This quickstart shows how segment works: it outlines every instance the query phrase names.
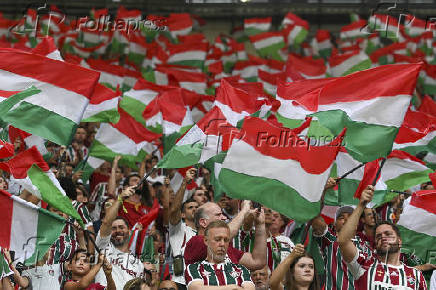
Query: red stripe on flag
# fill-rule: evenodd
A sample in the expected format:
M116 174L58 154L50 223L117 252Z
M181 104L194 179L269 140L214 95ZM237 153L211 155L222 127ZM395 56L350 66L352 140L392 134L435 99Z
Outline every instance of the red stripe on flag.
M50 59L46 57L14 49L2 48L0 51L0 69L6 71L26 77L32 78L39 81L72 91L85 97L90 99L96 83L98 82L99 77L99 73L73 64L56 60Z
M9 249L10 247L11 230L13 214L13 199L11 198L11 194L3 190L0 190L0 219L2 222L2 228L0 232L0 246L3 248Z
M376 159L378 160L375 160L365 164L364 169L364 174L362 179L354 195L354 197L360 199L361 194L363 190L365 190L368 185L372 185L373 182L376 176L377 172L379 168L379 160L381 159Z
M411 198L410 205L420 208L424 210L433 214L436 214L436 190L422 190L414 193Z
M270 156L277 159L286 160L290 159L298 161L306 172L313 174L321 174L328 168L335 159L338 152L341 146L341 141L345 130L330 143L323 146L311 146L298 136L299 128L292 130L288 128L281 127L277 127L268 122L258 118L252 117L247 117L244 122L241 131L243 140L249 144L257 151L266 156ZM301 126L307 126L306 122Z
M37 148L34 146L18 154L11 159L6 162L1 162L0 165L1 169L5 170L11 173L15 177L13 178L22 179L27 177L27 172L34 163L44 171L48 171L49 167L47 163L43 160L43 158Z
M138 122L124 110L118 107L118 111L120 115L120 120L115 124L111 123L111 125L132 140L137 144L144 141L150 142L159 138L162 134L157 134L148 130Z

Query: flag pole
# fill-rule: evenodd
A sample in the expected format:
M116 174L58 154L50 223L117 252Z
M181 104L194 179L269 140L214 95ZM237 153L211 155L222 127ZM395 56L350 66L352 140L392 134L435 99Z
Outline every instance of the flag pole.
M386 161L386 158L382 158L384 159L382 160L380 166L372 183L372 186L375 186L379 177L381 173L381 171Z
M365 165L367 163L364 163L366 162L362 163L357 166L344 174L337 179L337 183L338 182L342 179L343 179L354 172L358 169Z

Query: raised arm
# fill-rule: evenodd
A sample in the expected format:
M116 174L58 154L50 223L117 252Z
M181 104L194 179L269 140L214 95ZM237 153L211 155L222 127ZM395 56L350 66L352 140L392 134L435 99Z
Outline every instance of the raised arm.
M118 214L119 209L123 201L134 193L134 190L135 186L131 186L123 190L123 191L113 203L112 206L107 209L106 208L106 213L104 218L103 218L99 233L101 237L106 237L110 235L111 234L112 222L114 221Z
M374 186L369 185L361 194L360 200L358 205L342 228L338 235L338 241L341 253L342 253L344 260L348 263L352 262L357 253L357 249L352 240L354 238L359 222L360 217L367 205L372 199L374 192Z
M183 181L180 187L177 192L175 197L170 207L170 216L169 221L172 225L176 225L180 222L181 218L181 208L185 191L186 189L187 184L193 180L196 174L196 168L192 168L187 171Z
M327 225L321 215L320 215L315 218L312 221L313 234L318 237L323 236L326 231L327 227ZM336 178L329 177L326 184L325 185L322 197L322 202L321 211L322 211L324 204L324 197L327 190L332 188L337 185L338 179Z
M295 260L296 259L301 256L304 255L304 246L301 244L297 244L293 250L277 267L272 273L270 279L270 289L273 290L283 290L283 286L281 284L286 274L289 270L290 266Z
M245 252L241 258L239 263L251 270L255 270L262 269L266 265L267 259L267 241L265 225L265 219L263 209L260 213L256 214L255 235L254 245L252 253Z
M246 214L250 211L251 203L249 200L244 200L242 203L242 208L239 213L235 216L229 224L228 223L230 230L230 239L233 239L238 233L243 223Z
M87 289L92 282L93 282L96 275L102 266L104 262L105 259L103 254L100 254L99 257L98 263L91 268L90 271L77 282L73 281L66 282L64 286L64 290L82 290Z
M115 198L117 197L115 190L116 192L116 171L118 167L118 163L122 156L118 155L114 158L112 165L111 172L108 183L108 195L109 195Z

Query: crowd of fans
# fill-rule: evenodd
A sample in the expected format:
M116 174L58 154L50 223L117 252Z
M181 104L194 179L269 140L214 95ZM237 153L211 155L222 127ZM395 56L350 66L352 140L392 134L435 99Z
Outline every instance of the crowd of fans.
M98 124L89 123L78 128L71 146L65 148L54 144L47 144L52 156L48 162L82 219L85 228L55 208L48 206L48 210L58 214L69 220L62 233L44 257L34 265L26 266L14 263L8 249L2 249L13 274L2 279L2 289L86 289L158 289L162 290L199 289L427 289L423 273L431 275L435 265L423 263L412 254L401 253L401 238L395 224L399 217L404 196L400 195L391 202L375 210L366 207L375 190L370 186L364 191L357 207L345 206L338 208L334 222L328 226L321 215L301 227L278 212L251 202L233 199L225 194L216 201L209 179L209 172L204 168L192 168L187 170L180 186L175 191L171 184L177 170L153 170L159 159L149 154L139 166L139 172L118 164L119 156L112 163L106 162L92 174L88 184L83 184L79 164L86 156ZM38 199L15 184L13 178L4 173L0 181L1 188L30 202L40 204ZM389 288L394 279L404 279L403 288ZM324 189L334 187L338 180L330 177ZM22 140L18 139L14 143L16 151L22 150ZM198 186L188 191L188 186L194 182ZM423 184L426 189L432 188L432 184ZM308 247L313 241L315 246ZM317 259L316 251L321 254ZM142 179L147 173L148 179Z

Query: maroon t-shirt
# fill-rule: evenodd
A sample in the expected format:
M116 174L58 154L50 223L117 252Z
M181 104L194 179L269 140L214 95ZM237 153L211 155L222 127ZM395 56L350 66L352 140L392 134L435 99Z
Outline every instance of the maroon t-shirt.
M187 265L205 260L207 257L207 247L204 241L204 235L198 235L191 238L188 242L185 249L184 256L185 262ZM239 262L244 253L241 251L229 245L227 252L227 254L231 261L235 264L239 264Z

